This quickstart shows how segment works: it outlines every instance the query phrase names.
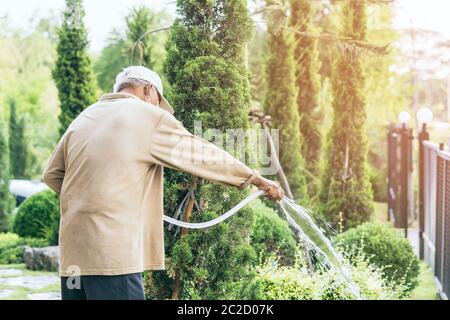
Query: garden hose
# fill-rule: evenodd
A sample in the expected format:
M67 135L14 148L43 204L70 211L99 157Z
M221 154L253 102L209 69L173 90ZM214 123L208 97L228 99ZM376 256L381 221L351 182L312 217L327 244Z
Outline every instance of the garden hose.
M265 194L266 191L260 190L251 194L230 210L222 215L212 220L206 222L198 223L190 223L177 220L172 218L165 215L163 216L163 220L171 224L185 228L192 229L202 229L210 227L215 225L229 218L235 214L244 207L257 198Z

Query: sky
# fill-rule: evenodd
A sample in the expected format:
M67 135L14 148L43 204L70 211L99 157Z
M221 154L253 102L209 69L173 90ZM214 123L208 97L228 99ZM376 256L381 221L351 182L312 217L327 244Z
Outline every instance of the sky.
M164 8L174 14L175 12L175 0L84 0L86 11L86 24L88 28L92 52L98 52L104 45L112 28L124 28L123 16L132 6L144 4L150 7L154 7L158 10ZM410 28L412 20L414 28L433 30L440 32L445 36L450 38L450 20L447 15L450 11L450 0L397 0L394 5L395 11L394 27L399 28ZM58 15L64 6L64 0L0 0L0 17L7 15L13 27L25 28L29 27L31 18L46 16L52 13Z
M412 19L412 21L414 28L437 31L443 34L445 37L450 38L450 21L449 17L450 7L450 0L397 0L394 6L395 10L395 15L394 26L397 28L410 28Z

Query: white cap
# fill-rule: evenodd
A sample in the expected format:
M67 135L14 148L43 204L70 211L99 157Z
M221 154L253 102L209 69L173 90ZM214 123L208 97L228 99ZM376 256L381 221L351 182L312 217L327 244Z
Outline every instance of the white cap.
M143 80L155 86L158 91L161 97L160 107L164 109L174 115L174 110L166 99L163 94L163 87L161 79L159 75L153 71L145 67L141 66L130 66L132 67L125 68L122 72L118 74L116 78L116 82L113 89L116 93L120 85L129 79L134 79Z

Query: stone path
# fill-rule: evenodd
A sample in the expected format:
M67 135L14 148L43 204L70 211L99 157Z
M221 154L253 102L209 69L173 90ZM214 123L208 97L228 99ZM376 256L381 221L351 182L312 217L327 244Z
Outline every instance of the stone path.
M59 283L59 278L56 273L50 272L38 272L27 270L24 265L14 265L10 266L0 266L0 299L25 300L60 300Z

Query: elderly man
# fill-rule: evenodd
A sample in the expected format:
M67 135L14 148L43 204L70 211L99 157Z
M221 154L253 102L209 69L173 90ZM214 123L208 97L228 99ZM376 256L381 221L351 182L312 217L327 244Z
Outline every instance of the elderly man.
M142 276L144 270L164 270L163 203L163 167L181 170L214 182L242 188L251 184L266 191L266 196L273 200L280 200L284 193L277 183L265 179L226 152L206 141L189 133L173 115L174 111L164 96L161 79L156 73L144 67L128 67L117 76L113 93L102 96L98 102L87 108L74 120L57 145L44 173L44 182L61 196L60 249L60 270L63 299L144 299ZM201 152L189 152L193 148Z

